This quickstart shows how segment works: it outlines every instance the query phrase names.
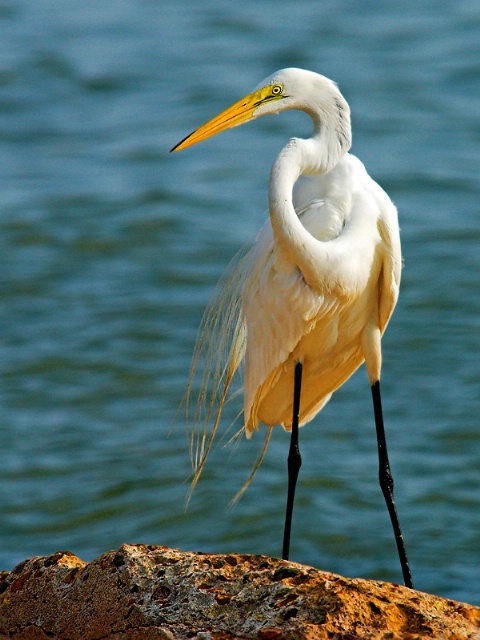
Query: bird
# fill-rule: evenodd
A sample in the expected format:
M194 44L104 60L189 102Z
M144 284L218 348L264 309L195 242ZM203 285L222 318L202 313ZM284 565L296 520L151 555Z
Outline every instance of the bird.
M402 264L397 208L384 190L370 177L361 161L350 153L352 138L350 107L335 82L315 72L297 68L284 68L267 77L253 91L191 133L170 150L178 152L230 128L244 124L259 117L292 109L306 112L313 122L313 135L307 139L293 137L280 152L271 167L268 192L269 214L251 250L236 263L204 321L204 333L192 365L192 373L198 365L198 353L209 343L209 357L199 400L207 403L204 431L196 448L193 487L196 483L210 451L233 377L240 367L244 369L244 431L249 438L262 422L268 429L264 448L251 477L263 459L273 426L281 425L290 435L287 502L281 558L289 560L293 505L301 461L298 429L312 420L347 379L365 362L372 394L377 440L380 484L392 523L405 586L413 588L411 572L393 494L393 478L388 456L380 392L380 379L382 360L381 339L398 299Z

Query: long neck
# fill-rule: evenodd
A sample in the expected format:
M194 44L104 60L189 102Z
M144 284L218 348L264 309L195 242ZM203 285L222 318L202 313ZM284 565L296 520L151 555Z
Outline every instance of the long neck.
M350 147L350 124L348 119L345 135L329 135L329 131L321 128L315 117L315 136L307 140L292 138L280 153L273 165L270 176L269 193L270 218L275 237L288 256L300 269L307 283L314 288L323 288L324 282L320 279L322 271L319 267L321 262L328 259L329 248L323 243L315 239L305 228L299 219L293 206L292 197L293 186L302 174L324 174L333 169Z

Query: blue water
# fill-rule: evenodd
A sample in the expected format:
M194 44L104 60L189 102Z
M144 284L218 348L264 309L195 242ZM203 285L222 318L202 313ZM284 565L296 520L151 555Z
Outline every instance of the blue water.
M87 561L124 542L162 544L189 550L280 555L285 501L287 434L276 430L262 469L238 506L228 511L227 505L247 476L264 438L214 451L187 512L183 511L190 460L181 416L168 434L186 384L197 327L217 279L241 245L251 240L264 220L269 166L289 136L310 134L309 118L294 112L260 120L181 153L169 156L168 150L195 127L255 87L261 79L283 66L302 66L336 79L353 110L354 151L399 207L405 265L400 300L384 339L383 402L398 507L416 586L422 590L480 605L480 226L480 7L479 0L387 3L347 0L225 3L220 1L127 0L105 3L94 0L4 0L0 5L0 469L0 568L9 569L26 557L68 549ZM301 432L304 460L297 493L291 559L347 575L401 581L392 533L377 480L375 437L367 377L362 369L338 392L319 417Z

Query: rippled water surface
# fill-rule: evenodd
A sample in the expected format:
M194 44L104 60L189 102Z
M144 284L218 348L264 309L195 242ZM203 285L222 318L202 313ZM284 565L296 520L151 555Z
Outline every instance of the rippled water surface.
M399 207L405 264L400 301L384 339L383 401L397 501L417 588L480 605L480 289L479 284L480 116L480 6L478 1L377 3L348 0L225 3L216 0L180 3L176 0L141 1L5 0L0 4L0 421L0 568L9 569L28 556L69 549L87 561L125 541L161 544L192 550L280 554L285 494L288 435L276 430L263 466L239 505L228 511L228 503L247 476L264 438L215 449L187 512L183 511L190 460L181 416L168 436L186 384L197 327L217 279L241 245L251 240L264 220L269 166L290 135L310 135L309 118L294 113L263 119L174 156L167 151L199 124L252 89L263 78L283 66L302 66L335 78L353 108L354 150ZM394 543L377 478L375 437L367 377L363 368L341 389L317 419L301 432L304 460L298 490L291 555L294 560L348 575L401 581ZM226 427L239 408L234 402L224 418Z

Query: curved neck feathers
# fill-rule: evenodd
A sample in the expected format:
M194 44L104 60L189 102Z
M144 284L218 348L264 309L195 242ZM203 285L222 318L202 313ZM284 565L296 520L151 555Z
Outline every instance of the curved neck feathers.
M319 281L320 263L326 258L329 250L328 243L318 241L306 230L296 214L292 200L293 186L300 176L306 174L325 174L332 170L351 147L351 132L348 105L344 111L339 105L337 119L331 116L329 122L325 123L326 117L310 113L314 122L315 132L314 137L307 140L292 138L278 156L271 169L269 189L269 202L271 223L276 239L290 258L300 269L307 283L314 288L322 287L324 283Z

